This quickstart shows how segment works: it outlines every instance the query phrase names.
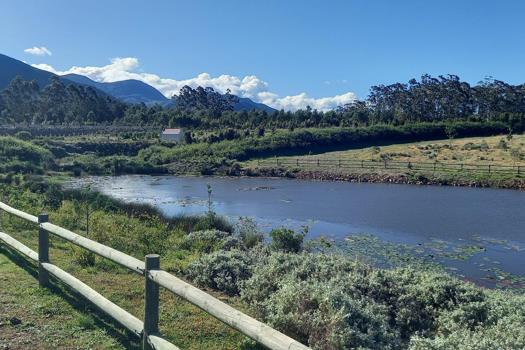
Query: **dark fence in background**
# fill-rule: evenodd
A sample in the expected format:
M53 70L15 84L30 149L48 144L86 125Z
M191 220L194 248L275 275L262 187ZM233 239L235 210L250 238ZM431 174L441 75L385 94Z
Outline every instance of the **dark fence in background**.
M485 174L504 174L517 176L521 176L525 174L525 164L505 165L494 163L477 164L467 163L423 162L384 160L380 161L376 160L331 159L310 157L308 158L276 158L270 159L263 159L257 160L257 165L263 167L280 167L278 166L301 168L310 170L315 169L342 170L346 169L359 170L371 170L380 171L389 170L449 173L466 172Z
M163 129L159 127L153 127L147 126L143 127L137 126L122 126L108 125L86 126L45 126L47 125L29 126L18 125L16 126L0 126L0 135L6 136L10 135L14 135L19 132L24 131L31 133L32 136L72 136L98 134L114 134L144 132L151 132L160 133Z

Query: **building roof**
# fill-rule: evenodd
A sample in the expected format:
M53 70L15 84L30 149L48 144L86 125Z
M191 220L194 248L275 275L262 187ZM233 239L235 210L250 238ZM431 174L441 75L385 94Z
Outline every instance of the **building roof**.
M181 133L182 131L182 129L178 128L174 129L164 129L164 132L163 130L162 134L167 135L177 135Z

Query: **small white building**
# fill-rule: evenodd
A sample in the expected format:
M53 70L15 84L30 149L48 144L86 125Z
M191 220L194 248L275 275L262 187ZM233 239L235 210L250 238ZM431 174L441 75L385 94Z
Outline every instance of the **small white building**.
M161 141L176 142L182 142L184 139L184 134L183 129L177 128L167 128L169 129L164 129L160 136Z

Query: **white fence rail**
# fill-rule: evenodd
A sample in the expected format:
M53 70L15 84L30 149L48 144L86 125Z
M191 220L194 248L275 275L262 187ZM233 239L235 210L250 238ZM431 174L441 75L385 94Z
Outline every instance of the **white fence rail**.
M176 346L161 337L158 330L159 300L159 286L163 287L200 308L221 321L272 350L306 350L308 347L261 322L237 310L199 289L160 269L159 256L151 254L146 256L144 262L119 251L84 237L54 224L47 222L47 215L34 216L11 207L4 203L0 202L0 209L33 223L38 224L39 228L39 253L32 250L6 233L0 232L0 242L38 263L39 269L39 282L42 287L49 285L49 273L88 300L129 330L133 334L142 339L143 349L172 350L178 350ZM93 289L63 270L49 262L49 241L48 232L101 256L115 262L145 277L145 303L144 322L104 297Z

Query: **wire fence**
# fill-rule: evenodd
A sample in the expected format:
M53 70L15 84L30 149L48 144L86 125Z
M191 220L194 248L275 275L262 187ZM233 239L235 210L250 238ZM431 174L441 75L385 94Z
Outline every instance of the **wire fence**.
M397 171L454 173L465 172L483 174L500 174L520 177L525 175L525 164L506 165L495 163L475 164L471 163L433 162L404 161L386 160L370 160L340 159L318 158L313 157L303 158L282 158L276 157L272 159L261 159L257 160L257 166L262 167L293 167L307 170L318 169L341 170L347 169L367 171L388 171L393 170Z

